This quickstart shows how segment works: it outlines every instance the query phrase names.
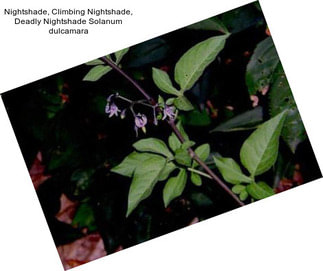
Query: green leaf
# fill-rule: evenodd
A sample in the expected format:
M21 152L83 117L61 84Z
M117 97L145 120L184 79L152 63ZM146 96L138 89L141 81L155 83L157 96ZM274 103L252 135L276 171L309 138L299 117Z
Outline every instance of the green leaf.
M116 63L118 65L122 59L125 54L129 51L129 48L125 48L125 49L120 50L114 53L116 58L115 64Z
M144 161L152 158L159 157L158 155L147 153L139 153L135 151L134 151L126 157L124 159L121 163L111 169L111 173L112 172L128 177L131 177L137 166L140 166Z
M240 184L237 184L232 187L232 192L236 194L239 194L247 188L245 186Z
M202 184L202 179L200 175L196 173L192 172L191 173L191 180L193 184L197 186L201 186Z
M165 104L164 98L162 96L158 95L158 104L163 107L164 107L164 102Z
M210 145L208 144L204 144L202 145L201 145L195 149L195 154L196 152L197 156L199 156L202 161L204 161L209 157L210 153ZM194 168L199 164L194 160L192 164L192 168Z
M193 141L186 141L182 144L181 148L186 149L186 150L191 147L195 145L195 142Z
M216 17L214 17L196 23L186 27L189 29L196 30L219 31L225 34L228 34L229 32L227 28L225 26L221 21L221 20Z
M182 165L186 166L190 166L191 164L192 159L187 150L182 148L180 148L175 151L175 158L176 162L177 162Z
M173 102L177 109L185 111L189 111L194 109L194 108L190 101L184 96L182 96L175 98L173 101Z
M94 60L87 62L84 64L92 66L92 65L96 66L94 65L101 65L105 63L100 59L94 59Z
M181 143L180 141L174 133L173 133L169 136L168 141L168 143L172 151L174 151L174 152L181 147Z
M168 162L162 171L161 170L159 177L158 175L158 180L161 181L162 181L166 180L169 176L177 167L174 163L170 162Z
M269 112L272 117L280 113L285 110L288 110L281 134L282 134L282 137L289 147L294 154L299 143L306 139L306 132L294 99L289 85L281 63L279 63L273 75L273 82L269 94Z
M240 200L242 201L246 200L249 194L248 193L246 189L242 191L239 196Z
M133 179L130 187L128 199L128 207L126 216L128 217L133 210L137 207L140 202L150 196L155 185L158 181L158 177L164 168L166 163L166 159L160 156L156 156L142 162L140 166L136 167Z
M261 199L274 195L274 193L273 189L264 182L260 182L256 183L254 182L250 184L246 187L246 188L249 195L258 200Z
M254 95L258 91L269 85L271 81L272 75L276 67L279 62L279 58L274 45L273 41L271 37L267 37L267 38L260 42L257 46L247 66L246 77L246 81L250 95Z
M222 35L220 36L212 37L197 44L188 50L179 60L176 64L175 69L175 81L181 86L181 91L185 91L191 88L203 73L205 69L210 63L214 61L219 52L224 48L225 42L229 35Z
M83 79L83 81L96 81L100 79L101 77L113 69L109 66L98 65L94 67L86 74L86 75Z
M86 203L81 203L76 212L72 222L72 225L77 227L80 228L86 228L91 232L97 229L94 212L90 204Z
M188 142L189 138L186 132L185 131L181 121L178 121L177 125L176 123L176 126L184 138L186 142L187 140Z
M286 115L285 111L275 117L267 121L260 126L246 139L241 148L240 153L240 158L242 163L248 170L252 176L256 176L261 174L265 172L271 168L277 159L279 143L279 138Z
M191 111L182 116L181 117L181 122L182 120L183 124L193 126L207 126L211 124L211 118L209 114L205 109L201 111L197 109L195 109Z
M94 169L79 169L75 171L74 171L71 176L71 180L75 185L74 195L78 196L80 195L89 188L91 183L92 177L95 171Z
M170 94L178 96L180 95L180 92L175 88L173 86L169 76L165 71L156 68L152 68L152 77L154 82L159 89L168 94Z
M161 140L156 138L148 138L140 140L133 144L133 146L137 151L144 152L150 152L154 153L161 154L169 158L172 158L173 156L172 154L165 143Z
M249 183L253 181L252 180L251 178L243 174L239 165L231 158L213 157L216 165L225 180L226 181L232 184L240 184L241 182L245 183Z
M175 98L170 98L166 100L166 105L173 105L174 103Z
M165 207L167 207L172 200L177 197L181 195L184 190L186 184L187 178L187 174L185 169L180 169L180 171L178 175L169 179L166 184L163 191L163 198Z
M229 132L248 129L253 128L257 125L263 121L263 109L260 105L258 107L240 114L219 125L214 129L209 132Z

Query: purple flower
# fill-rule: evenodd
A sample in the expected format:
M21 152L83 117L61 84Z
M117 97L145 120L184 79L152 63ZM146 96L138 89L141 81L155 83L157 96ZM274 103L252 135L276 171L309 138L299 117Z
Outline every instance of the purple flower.
M120 115L121 119L124 119L126 116L126 110L128 109L124 109L122 110Z
M162 120L165 120L168 116L170 119L174 119L175 117L175 111L174 113L175 107L171 106L168 106L166 104L163 110L163 115L164 113Z
M135 129L137 137L138 135L138 128L141 128L142 129L144 133L146 133L146 129L145 126L147 123L147 117L143 114L138 113L135 117Z
M106 106L105 111L108 115L109 113L109 118L110 118L115 115L116 116L118 116L118 114L120 111L117 106L113 103L110 104L109 101Z

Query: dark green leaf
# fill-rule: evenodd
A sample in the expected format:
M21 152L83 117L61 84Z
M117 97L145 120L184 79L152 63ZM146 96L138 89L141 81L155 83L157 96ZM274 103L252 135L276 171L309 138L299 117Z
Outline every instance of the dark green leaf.
M188 50L179 60L176 64L175 69L175 81L181 86L181 91L185 91L191 88L203 73L205 69L210 63L214 61L219 52L223 49L225 42L229 35L222 35L220 36L212 37L197 44Z
M113 69L109 66L98 65L94 67L86 74L86 76L82 79L85 81L96 81L100 79L101 77Z
M72 222L72 225L77 227L80 228L86 228L91 232L96 230L97 229L94 212L90 204L86 203L81 203L76 212Z
M275 117L267 121L257 128L245 141L240 151L240 158L242 163L248 170L252 176L260 175L270 169L276 161L278 153L279 142L279 138L286 115L285 111Z
M271 81L272 75L276 67L279 62L279 58L274 45L271 37L267 37L267 38L259 43L256 48L247 66L246 81L250 95L254 95L258 91L269 85Z
M264 182L260 182L256 183L254 182L250 184L246 187L246 188L249 195L258 200L261 199L274 195L274 193L273 189Z
M221 32L225 34L228 34L229 32L228 30L218 17L214 17L196 23L186 27L189 29L198 30L202 30L217 31Z
M154 153L161 154L169 158L172 158L173 156L171 152L169 150L167 146L162 140L155 138L148 138L140 140L133 144L133 146L137 151L144 152L150 152Z
M258 106L258 107L240 114L232 118L216 127L215 129L211 130L211 132L230 132L235 131L252 128L257 125L263 121L263 111L262 107Z
M120 50L114 53L116 58L115 64L116 63L118 65L124 56L129 50L129 48L125 48L125 49Z
M232 184L240 184L241 182L245 183L249 183L253 181L252 180L251 178L243 174L241 170L239 165L231 158L215 157L213 157L216 165L225 180L226 181Z
M74 184L75 182L75 190L74 195L79 195L84 191L88 189L91 183L91 181L94 171L94 169L87 169L83 170L79 169L75 171L74 171L71 177L71 180Z
M152 77L154 82L159 89L168 94L176 95L176 96L180 95L180 92L175 88L173 86L168 74L164 71L156 68L152 68Z
M178 175L169 179L166 184L163 191L163 198L165 207L167 207L172 200L177 197L181 195L184 190L186 184L187 178L187 174L185 169L180 169L180 171Z
M197 126L208 126L211 122L211 118L208 113L205 109L201 111L196 109L189 112L181 117L182 122L186 125Z
M156 156L146 160L142 162L140 166L136 167L133 179L130 187L128 199L128 207L126 216L128 217L132 211L136 208L141 201L149 197L155 185L158 181L158 177L164 168L166 164L166 159L161 156L156 155Z
M280 62L274 73L273 78L273 82L270 91L269 95L269 99L270 115L274 116L280 113L285 110L287 110L287 114L282 130L282 136L284 140L288 145L293 153L296 149L299 143L306 139L306 132L294 99L289 85L286 76Z

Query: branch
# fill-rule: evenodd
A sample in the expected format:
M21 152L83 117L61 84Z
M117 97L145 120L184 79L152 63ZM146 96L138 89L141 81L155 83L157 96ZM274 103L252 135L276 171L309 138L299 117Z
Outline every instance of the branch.
M194 149L190 148L188 150L192 158L209 174L212 179L216 181L216 183L230 195L240 206L244 206L245 204L238 198L236 194L234 194L228 186L216 175L214 173L200 158L193 150ZM156 103L154 99L135 81L129 76L112 61L108 58L104 57L99 58L105 63L112 67L112 68L118 72L123 76L130 82L132 83L135 88L141 92L144 97L148 100L150 104L155 105ZM176 126L174 122L174 120L169 120L168 123L179 140L184 144L185 140L183 136Z

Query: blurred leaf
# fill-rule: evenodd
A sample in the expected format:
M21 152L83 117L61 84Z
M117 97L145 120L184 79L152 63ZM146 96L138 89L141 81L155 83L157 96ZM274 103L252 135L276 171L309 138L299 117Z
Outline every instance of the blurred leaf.
M156 156L142 162L140 166L135 169L134 176L130 187L128 199L128 207L126 216L128 217L131 213L138 205L140 202L150 196L155 185L158 181L158 177L164 168L166 164L166 159L161 156L156 155Z
M86 74L86 76L82 79L85 81L96 81L100 79L101 77L113 69L109 66L98 65L94 67Z
M253 181L251 178L243 174L240 167L232 158L228 158L216 157L214 155L214 161L217 167L225 180L226 181L232 184L240 184L241 182L245 183L249 183Z
M267 38L260 42L257 46L247 66L246 77L246 83L248 87L249 93L251 95L255 95L257 91L259 91L266 87L271 83L272 75L279 62L279 58L274 45L273 41L271 37L267 37Z
M242 201L246 200L249 194L248 193L246 189L242 191L239 196L240 200Z
M204 161L209 157L210 153L210 145L208 144L204 144L199 146L195 149L195 152L199 158L203 161ZM192 164L192 168L196 168L194 167L198 166L198 163L194 160Z
M236 194L239 194L247 188L245 186L240 184L237 184L232 187L232 192Z
M167 182L164 188L163 193L164 204L166 208L172 200L177 197L181 195L184 190L186 184L187 178L187 174L185 169L180 169L179 174L175 177L170 178Z
M191 180L193 184L197 186L201 186L202 184L202 180L200 176L201 175L196 174L198 173L191 172Z
M79 195L84 191L88 189L91 183L91 179L95 171L93 170L95 169L79 169L75 171L74 171L71 177L71 181L75 183L75 190L74 195L78 196Z
M249 194L249 195L258 200L261 199L274 195L274 193L273 189L264 182L259 182L257 183L253 182L247 186L247 191Z
M181 91L185 91L190 89L196 82L202 74L207 66L214 61L219 52L223 49L225 42L229 35L222 35L218 36L212 37L197 44L191 48L180 58L176 64L174 73L175 75L175 81L181 86Z
M147 41L131 47L131 49L129 53L129 60L126 64L128 68L129 67L133 68L142 66L148 64L154 63L163 59L166 57L169 51L169 47L166 41L161 38L154 38L154 39Z
M212 130L209 132L229 132L247 129L253 128L257 125L263 121L263 109L260 105L258 107L240 114L222 123Z
M172 151L174 151L174 152L181 147L181 143L180 141L174 133L173 133L169 136L168 141L168 143Z
M270 114L272 117L280 113L285 110L288 110L287 114L282 130L282 136L284 140L287 144L293 153L294 153L299 143L306 139L306 132L294 99L289 85L285 74L282 67L280 62L273 75L273 82L270 91L269 96L269 100Z
M205 109L201 111L196 109L189 112L181 117L182 122L186 125L197 126L207 126L211 123L211 119L208 113Z
M275 117L267 121L260 126L246 139L241 148L240 153L240 158L242 163L248 170L252 176L256 176L261 174L265 172L271 168L277 159L279 143L279 138L283 125L286 115L286 110Z
M97 228L95 220L94 212L90 204L88 203L82 203L78 208L73 219L72 224L72 225L77 227L80 228L86 228L91 232L96 230Z
M225 25L221 21L218 17L214 17L196 23L191 25L187 26L188 29L197 30L202 30L217 31L221 32L225 34L228 34L229 32Z
M179 96L181 97L178 97L173 100L174 104L179 110L188 111L193 110L194 108L190 101L184 96Z
M147 139L142 139L133 144L133 146L137 151L146 152L150 152L160 154L172 159L173 155L170 151L167 146L162 140L155 138L145 138Z
M118 65L124 56L129 50L129 48L125 48L125 49L120 50L114 53L116 58L115 64L116 63Z
M152 68L152 77L154 82L159 89L168 94L176 95L176 96L180 95L180 93L177 89L173 87L172 83L168 74L164 71L156 68Z
M181 121L178 121L176 125L176 126L182 135L185 140L185 141L189 141L189 138L186 132L185 131Z
M87 65L91 65L89 66L93 65L93 66L105 64L104 63L101 59L95 59L91 61L84 63Z

